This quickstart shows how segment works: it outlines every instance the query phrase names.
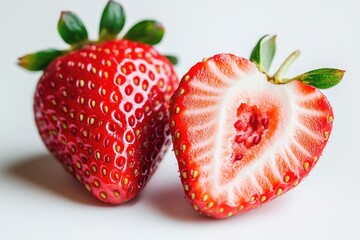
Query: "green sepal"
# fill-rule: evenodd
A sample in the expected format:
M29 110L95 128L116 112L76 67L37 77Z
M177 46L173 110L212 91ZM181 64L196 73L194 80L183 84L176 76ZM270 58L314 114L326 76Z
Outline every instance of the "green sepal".
M330 88L338 84L342 79L345 72L344 70L335 69L329 68L321 68L323 69L318 69L307 72L291 79L289 80L297 80L309 85L313 86L319 89L325 89Z
M47 67L49 63L58 57L64 54L64 51L59 50L55 49L46 49L48 50L44 50L29 54L26 55L19 58L18 59L18 65L28 70L35 71L43 70Z
M125 23L125 13L123 7L118 3L112 0L110 0L105 7L103 11L100 23L99 34L99 39L100 41L104 41L116 39L117 36L123 28Z
M150 45L154 45L160 42L164 34L164 27L159 22L152 20L143 20L134 25L125 35L123 38L126 39L137 42L145 43Z
M83 23L77 15L71 12L67 11L63 11L58 22L58 31L63 40L67 43L71 45L78 44L87 40L88 38L88 34L86 29Z
M251 61L255 63L260 71L266 73L269 71L276 49L276 44L275 39L276 41L276 35L273 36L267 39L268 35L264 35L258 42L252 52L250 58Z
M178 58L176 56L170 55L164 55L164 57L166 57L173 65L177 65L178 63Z
M251 54L250 59L251 61L257 65L258 69L260 69L260 65L261 55L260 57L261 42L264 41L262 40L268 36L269 35L264 35L266 36L261 37L259 41L258 41Z

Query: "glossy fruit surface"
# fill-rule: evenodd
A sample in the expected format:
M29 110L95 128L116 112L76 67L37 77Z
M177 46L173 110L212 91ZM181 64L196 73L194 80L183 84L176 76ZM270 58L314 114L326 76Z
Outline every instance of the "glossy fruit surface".
M173 67L169 60L158 52L150 44L155 44L161 40L164 32L162 25L152 20L141 21L128 31L122 39L116 39L116 36L123 26L124 16L121 6L110 0L103 13L100 29L100 41L88 41L86 30L79 18L71 12L62 12L58 26L60 35L72 47L67 50L46 50L27 55L19 59L19 65L29 70L44 70L35 91L34 106L35 121L41 137L47 148L62 164L92 195L106 203L118 204L129 200L136 196L144 187L154 172L171 142L168 121L169 99L179 83Z
M168 100L176 85L177 81L171 64L151 47L143 44L120 40L116 40L99 45L90 45L83 49L57 59L46 69L37 86L34 108L36 120L40 135L48 148L62 163L91 193L107 202L117 203L130 199L143 187L161 159L170 143L168 125Z

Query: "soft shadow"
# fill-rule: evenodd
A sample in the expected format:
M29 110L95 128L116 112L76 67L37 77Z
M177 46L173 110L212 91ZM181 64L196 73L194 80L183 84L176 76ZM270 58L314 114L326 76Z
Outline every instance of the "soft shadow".
M169 217L174 218L178 220L185 221L194 221L199 222L213 220L203 215L197 214L191 206L185 197L184 191L180 183L174 182L162 187L155 190L143 192L145 196L146 194L146 199L149 200L150 204L157 209L163 214Z
M285 208L286 203L282 197L255 209L253 209L232 217L224 219L217 219L209 217L196 213L196 212L185 197L184 191L182 187L180 181L177 185L174 181L173 183L169 183L165 186L151 191L146 191L144 199L148 200L152 206L159 210L164 215L181 221L194 222L200 223L221 222L235 221L239 222L252 220L256 222L259 217L270 217L281 209Z
M6 173L25 183L61 197L83 204L95 206L107 206L111 207L112 205L105 204L98 200L86 191L87 190L69 174L55 158L49 154L43 154L39 155L31 156L13 160L14 164L6 169ZM126 205L133 204L138 201L138 197L124 204Z

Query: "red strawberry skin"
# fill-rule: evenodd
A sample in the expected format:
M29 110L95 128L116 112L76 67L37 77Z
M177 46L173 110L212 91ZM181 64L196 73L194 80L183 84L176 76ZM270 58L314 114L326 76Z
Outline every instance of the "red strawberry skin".
M92 195L106 203L117 204L127 201L135 196L146 184L163 157L170 143L170 135L168 123L169 99L178 83L178 79L170 62L150 46L145 44L124 40L115 40L99 44L89 45L80 50L75 51L54 60L45 70L36 88L34 105L35 119L40 135L46 146L61 163Z
M181 181L187 198L192 206L198 212L216 218L224 218L244 212L266 203L296 186L314 167L326 144L332 129L333 114L331 106L324 95L315 88L297 81L282 85L277 85L269 82L264 74L260 73L251 61L229 54L218 54L194 65L182 79L178 88L172 96L170 110L170 126L174 150L178 163Z

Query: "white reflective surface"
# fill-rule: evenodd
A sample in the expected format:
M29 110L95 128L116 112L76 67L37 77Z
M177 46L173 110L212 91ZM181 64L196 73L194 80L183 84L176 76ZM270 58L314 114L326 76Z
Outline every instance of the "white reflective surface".
M160 0L144 1L122 0L128 17L126 27L143 18L155 18L163 22L167 30L163 43L157 47L161 52L177 54L181 62L176 69L180 77L194 64L204 58L220 52L230 52L244 57L248 57L257 40L264 34L278 34L278 47L273 70L295 49L300 49L303 53L287 74L291 76L320 67L335 67L347 70L343 82L333 89L324 91L333 106L335 117L333 132L321 158L312 173L294 190L260 208L226 220L214 220L198 216L184 198L182 187L179 180L176 159L170 150L145 190L134 200L121 206L114 207L103 205L93 198L48 154L39 138L33 119L32 106L32 96L40 73L30 73L22 70L16 66L16 59L23 54L50 47L66 47L55 30L60 10L71 10L77 13L84 21L92 38L97 36L100 15L106 1L67 0L57 1L34 0L30 1L6 0L0 3L0 66L1 72L0 111L0 239L9 239L164 239L360 239L360 186L359 128L360 110L360 73L359 69L360 41L358 1L314 1L310 0L294 1L238 1L193 0L171 1Z

